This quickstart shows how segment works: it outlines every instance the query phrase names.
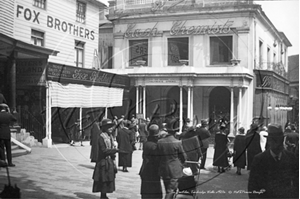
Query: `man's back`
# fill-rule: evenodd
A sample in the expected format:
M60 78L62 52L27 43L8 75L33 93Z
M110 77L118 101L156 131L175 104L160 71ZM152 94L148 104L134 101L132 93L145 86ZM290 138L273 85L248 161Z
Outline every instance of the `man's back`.
M9 139L10 137L10 129L9 127L11 122L13 121L17 121L15 117L11 114L5 111L1 111L0 114L0 138L5 139Z

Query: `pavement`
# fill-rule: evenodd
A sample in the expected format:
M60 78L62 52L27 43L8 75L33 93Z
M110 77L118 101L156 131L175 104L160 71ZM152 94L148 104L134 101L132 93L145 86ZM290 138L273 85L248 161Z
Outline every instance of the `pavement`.
M17 185L21 190L21 198L28 199L40 198L59 199L93 199L100 198L100 193L92 193L92 185L93 183L92 176L95 163L91 163L89 158L90 154L90 149L89 142L85 140L83 148L78 142L74 147L64 144L54 144L52 148L37 147L33 147L31 153L13 158L13 162L17 167L9 167L10 180L12 185ZM212 166L212 162L214 150L212 146L208 149L208 155L206 163L206 170L200 170L200 176L197 176L198 181L196 191L194 198L248 198L247 192L247 182L249 175L248 171L242 170L242 176L235 175L236 168L234 168L221 174L217 172L215 167ZM132 168L128 168L128 173L122 172L120 167L117 174L116 181L116 192L107 195L111 199L131 199L140 198L140 178L138 174L142 161L142 150L136 150L133 154ZM8 184L6 169L1 168L0 173L0 189Z

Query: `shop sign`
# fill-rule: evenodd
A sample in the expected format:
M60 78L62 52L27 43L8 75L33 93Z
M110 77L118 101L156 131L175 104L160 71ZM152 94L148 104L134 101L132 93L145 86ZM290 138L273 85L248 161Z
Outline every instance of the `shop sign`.
M45 65L46 61L41 59L27 59L25 60L17 60L16 65L16 83L18 87L31 86L44 86L45 84L45 78L44 73Z
M129 77L123 75L119 75L102 71L95 70L75 67L57 64L51 63L50 62L47 66L46 76L47 80L57 81L61 83L72 83L89 85L102 86L113 87L128 88L130 83L130 81Z
M216 21L213 25L210 25L187 26L185 25L187 21L175 21L169 31L171 36L186 35L195 35L216 34L225 34L229 33L234 22L234 21L227 20L224 24L218 25ZM125 37L129 38L150 37L154 37L158 36L159 32L157 28L158 21L152 28L142 29L140 29L136 28L136 24L128 24L127 28L124 34Z
M160 84L175 83L179 83L179 81L175 79L169 78L149 78L145 81L147 81L147 83L153 83Z
M56 30L68 33L72 35L73 35L87 39L94 40L95 36L94 37L95 32L83 27L78 26L73 23L72 23L47 15L47 20L46 25L48 28L52 28ZM40 18L41 13L32 9L28 8L24 8L23 6L19 5L17 5L16 18L22 17L26 20L38 24L41 22L39 16Z

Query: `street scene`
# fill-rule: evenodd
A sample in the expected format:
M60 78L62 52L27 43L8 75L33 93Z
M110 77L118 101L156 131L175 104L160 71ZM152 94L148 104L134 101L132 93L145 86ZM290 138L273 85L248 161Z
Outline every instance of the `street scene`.
M0 198L102 198L183 199L214 198L299 198L299 1L206 0L33 0L2 0L0 4L0 188Z

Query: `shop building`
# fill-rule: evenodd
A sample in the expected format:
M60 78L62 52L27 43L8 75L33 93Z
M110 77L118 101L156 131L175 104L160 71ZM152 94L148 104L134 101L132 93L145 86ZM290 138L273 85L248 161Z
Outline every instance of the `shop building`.
M21 122L21 127L38 134L37 137L39 141L46 136L46 132L45 125L47 116L48 104L47 100L49 83L46 79L46 68L50 65L58 68L69 67L73 68L96 69L98 66L94 58L98 50L98 33L100 10L103 10L104 4L96 0L76 0L72 1L68 0L5 0L0 2L1 11L0 14L0 42L1 46L0 51L0 80L1 90L8 100L11 110L17 110L19 118Z
M248 129L254 116L265 118L264 123L276 122L285 125L287 111L279 113L270 111L269 107L275 108L279 106L287 105L288 95L288 81L286 75L288 63L287 57L290 44L284 33L278 31L262 10L261 6L256 4L249 0L243 1L204 1L200 0L192 1L143 1L118 0L110 2L108 18L109 22L101 25L99 32L100 47L102 63L106 71L128 75L131 80L131 86L128 105L130 113L142 115L145 119L154 115L162 117L178 117L181 125L187 117L191 119L198 117L198 121L203 118L209 118L212 126L216 124L220 118L225 117L230 123L230 134L234 135L237 128L242 127Z

